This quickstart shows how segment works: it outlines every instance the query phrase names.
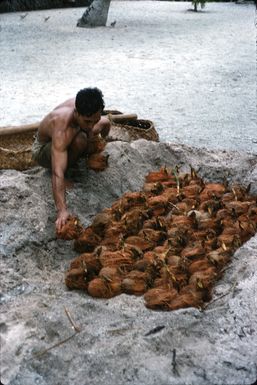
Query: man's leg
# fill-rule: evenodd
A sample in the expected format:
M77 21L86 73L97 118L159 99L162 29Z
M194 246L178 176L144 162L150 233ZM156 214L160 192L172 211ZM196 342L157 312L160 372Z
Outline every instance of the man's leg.
M40 142L35 142L32 147L32 159L33 159L41 166L45 168L51 169L51 147L52 143L50 142L43 144L38 143Z
M86 134L80 131L75 137L71 143L68 149L68 167L73 166L77 161L86 151L88 143L87 136Z

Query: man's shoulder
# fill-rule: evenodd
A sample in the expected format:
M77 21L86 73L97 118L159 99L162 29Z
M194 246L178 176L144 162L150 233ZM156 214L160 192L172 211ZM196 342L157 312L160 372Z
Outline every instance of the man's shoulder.
M60 110L64 108L65 109L69 109L73 110L75 106L75 98L71 98L69 99L68 99L63 102L57 106L55 107L53 111Z

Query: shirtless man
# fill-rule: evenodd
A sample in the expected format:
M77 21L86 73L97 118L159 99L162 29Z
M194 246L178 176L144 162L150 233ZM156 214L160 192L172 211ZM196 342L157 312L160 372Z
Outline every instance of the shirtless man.
M70 214L66 206L65 193L65 182L64 175L69 166L73 166L81 156L86 153L88 140L94 136L100 134L104 138L108 135L110 128L110 123L108 119L101 116L104 106L104 102L102 92L96 88L86 88L81 90L77 93L76 98L70 99L59 105L43 119L39 126L36 138L32 148L32 157L41 166L51 169L52 173L52 185L53 195L57 211L56 230L59 231L66 222Z

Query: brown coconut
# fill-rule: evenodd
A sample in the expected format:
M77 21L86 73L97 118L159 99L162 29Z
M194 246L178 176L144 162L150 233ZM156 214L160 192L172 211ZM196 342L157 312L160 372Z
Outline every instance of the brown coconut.
M142 236L130 236L125 239L125 244L131 245L135 246L143 251L149 250L155 246L155 244L153 241L147 240Z
M131 254L121 250L117 251L113 251L115 252L110 251L106 251L101 254L99 258L101 263L103 267L117 267L115 268L121 267L126 269L130 269L133 265L133 261L131 257Z
M85 271L82 267L78 267L80 268L74 268L70 269L66 272L65 279L65 283L68 288L72 289L76 289L87 290L88 284L87 279L87 275Z
M202 257L204 258L201 258L192 262L188 265L188 271L190 275L191 275L199 271L207 270L208 268L214 266L210 262L206 257Z
M58 238L66 240L71 240L76 239L80 236L83 231L83 228L80 222L77 217L71 216L69 216L65 224L62 226L61 230L56 232L57 239Z
M87 147L87 154L91 155L89 154L99 153L103 151L106 145L106 141L99 135L96 135L89 139Z
M194 293L190 292L187 293L178 295L173 300L169 302L168 309L169 310L177 310L183 308L193 307L200 308L202 307L203 303L202 299L198 298Z
M166 232L152 229L142 229L138 234L138 236L143 237L147 240L156 244L159 244L163 242L167 237L167 236Z
M212 251L207 254L206 257L216 268L220 270L221 269L230 261L231 256L229 252L224 251L224 249L223 248L219 248L217 249Z
M213 266L214 267L209 267L208 269L201 271L195 272L194 275L193 273L189 279L189 284L191 284L195 285L200 288L204 288L208 289L211 288L214 283L217 279L218 278L218 274L217 269Z
M110 298L114 295L113 294L110 289L109 284L104 278L97 277L95 278L89 282L88 287L88 292L92 297L103 298Z
M146 307L151 309L158 310L169 310L169 305L172 300L177 297L178 293L176 289L172 288L171 289L159 288L152 288L147 291L144 296L145 303Z
M74 244L74 248L77 252L81 252L80 253L93 251L95 247L96 247L100 244L101 240L101 239L93 230L90 226L83 230L83 231L79 237L79 238L75 240Z
M108 166L108 160L109 156L107 153L107 155L100 153L95 153L97 154L93 154L88 157L87 162L88 167L96 172L104 171Z
M181 257L184 258L191 260L197 259L198 258L204 256L206 252L202 242L196 242L196 243L186 247L181 251Z
M122 280L121 287L123 293L137 295L141 295L147 291L148 285L149 276L146 272L142 272L137 270L132 271L126 275L126 277Z
M149 172L149 173L145 178L145 182L148 183L152 183L168 181L168 180L173 179L173 178L169 172L168 171L166 167L162 167L159 171L155 171Z
M143 187L143 191L146 193L150 193L154 195L159 195L164 189L164 187L162 183L158 182L156 182L151 183L145 183Z
M98 235L102 238L104 236L105 232L105 231L111 224L113 220L112 216L111 209L106 209L104 210L95 216L91 225L92 230Z
M102 267L99 258L93 253L84 253L72 260L70 264L70 269L77 268L83 268L84 272L88 274L93 274L97 275Z

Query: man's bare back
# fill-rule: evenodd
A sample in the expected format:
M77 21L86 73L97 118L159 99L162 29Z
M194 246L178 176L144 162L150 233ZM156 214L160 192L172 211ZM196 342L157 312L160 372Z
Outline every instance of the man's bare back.
M110 128L110 123L108 119L101 116L104 106L103 97L101 91L96 88L87 88L78 92L76 98L69 99L59 105L44 118L39 127L36 142L42 147L39 147L38 153L34 154L34 159L44 167L48 167L44 161L44 156L47 157L48 162L52 172L52 186L53 194L57 210L56 229L58 232L66 222L70 214L66 206L65 193L65 182L64 175L68 167L73 165L87 150L88 141L94 136L100 134L104 137L108 135Z
M72 122L73 114L75 107L75 97L67 100L53 109L41 122L39 127L38 136L40 142L49 142L52 138L53 132L59 124L63 129L65 131L71 131L71 137L72 135L73 131L75 135L77 130L78 132L78 128L74 130L75 127L72 126Z

